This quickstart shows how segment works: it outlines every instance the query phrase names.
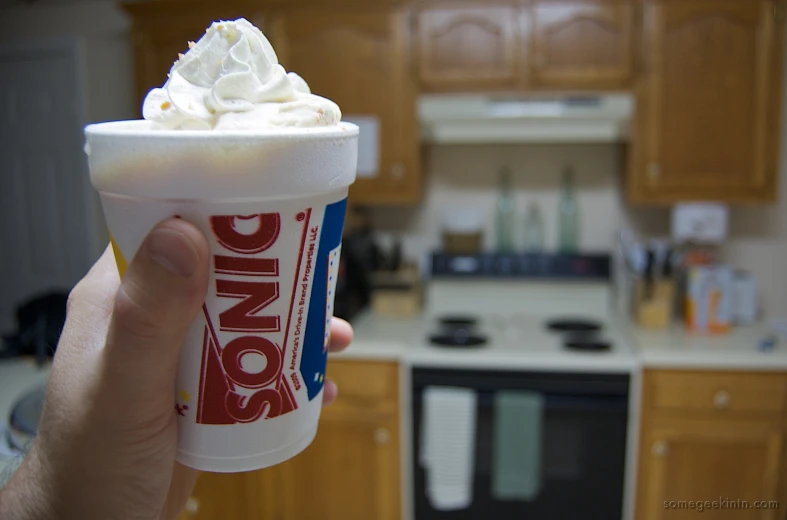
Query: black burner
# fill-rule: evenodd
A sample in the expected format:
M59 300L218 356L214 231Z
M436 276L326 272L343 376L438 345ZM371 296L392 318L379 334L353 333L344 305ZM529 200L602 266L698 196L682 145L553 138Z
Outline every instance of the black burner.
M601 330L603 326L600 322L592 320L582 319L557 319L548 321L546 326L549 330L557 332L596 332Z
M611 349L611 343L601 339L582 339L578 338L576 339L569 339L564 344L567 349L592 352L596 352L607 351Z
M471 333L466 329L460 329L462 328L442 333L431 335L429 339L433 344L448 347L455 347L460 348L481 346L486 344L487 340L485 337Z
M450 315L439 318L438 320L441 325L452 327L461 326L468 328L476 325L478 321L475 317L463 315Z

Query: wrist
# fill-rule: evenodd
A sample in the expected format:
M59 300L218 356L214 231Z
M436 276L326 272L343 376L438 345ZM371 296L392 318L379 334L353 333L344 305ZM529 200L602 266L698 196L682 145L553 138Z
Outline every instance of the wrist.
M34 442L21 464L5 485L0 490L0 518L7 520L39 520L56 518L52 507L51 500L52 495L49 484L50 480L46 461L42 458L36 442Z

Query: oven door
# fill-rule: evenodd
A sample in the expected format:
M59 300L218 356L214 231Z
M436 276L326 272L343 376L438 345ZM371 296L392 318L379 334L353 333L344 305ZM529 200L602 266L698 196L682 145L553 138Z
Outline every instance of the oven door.
M413 388L414 504L416 520L451 520L488 518L542 520L558 518L592 520L609 520L621 518L623 507L629 380L628 375L566 374L415 369L413 373ZM455 511L439 511L433 508L426 493L426 470L419 464L421 443L423 390L430 386L445 386L471 388L477 392L477 421L472 503L467 509ZM502 390L520 390L540 393L543 398L540 492L530 501L505 501L493 499L492 488L494 423L495 419L494 394Z

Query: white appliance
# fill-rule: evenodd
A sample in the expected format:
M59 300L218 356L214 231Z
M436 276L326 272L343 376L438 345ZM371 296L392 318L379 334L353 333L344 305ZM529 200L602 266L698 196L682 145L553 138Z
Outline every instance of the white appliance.
M487 94L469 95L433 94L421 96L418 101L418 113L423 141L433 143L594 143L618 142L627 140L634 107L634 100L631 94L615 93L611 94L550 94L504 95Z
M633 486L636 414L631 405L637 398L638 365L624 325L618 323L613 310L608 268L595 275L589 258L542 255L436 255L432 259L432 278L427 288L422 338L408 348L407 363L411 366L413 511L414 520L446 520L454 514L435 499L435 468L423 454L434 444L428 396L435 389L474 391L475 436L471 447L471 493L461 494L463 518L483 518L491 508L502 518L631 518L631 490ZM514 434L514 442L540 455L537 466L526 464L516 469L517 489L522 488L522 497L501 499L492 483L511 469L501 467L496 452L512 453L497 419L515 417L497 406L502 399L537 400L542 404L525 423L539 425L529 434ZM454 447L455 456L469 452L467 446L445 433L439 441Z
M432 280L427 290L423 342L412 346L408 358L411 365L450 368L520 369L556 372L606 373L631 373L637 367L635 355L610 310L611 302L610 285L606 282L534 282L503 280L455 280ZM550 330L547 325L554 320L581 321L599 330L585 336L607 343L609 348L604 350L584 350L565 346L572 332L562 333ZM460 347L435 345L429 338L452 330L485 339L484 345ZM441 320L458 320L465 317L475 322L469 327L441 325Z

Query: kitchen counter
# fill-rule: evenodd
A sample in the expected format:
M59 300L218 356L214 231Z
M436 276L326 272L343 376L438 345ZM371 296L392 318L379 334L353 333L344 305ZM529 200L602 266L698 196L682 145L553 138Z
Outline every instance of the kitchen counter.
M389 318L376 316L371 311L365 311L353 320L354 338L350 347L343 352L331 355L331 357L350 359L362 359L399 361L403 356L422 336L424 327L423 320L420 316L411 318Z
M626 373L638 368L636 359L629 346L609 353L583 353L549 349L535 350L518 349L516 340L506 348L461 349L437 347L430 344L426 339L430 321L421 316L409 318L391 318L377 316L367 311L352 321L355 334L353 343L345 352L332 354L332 358L346 359L391 360L415 367L482 369L491 370L540 370ZM626 338L616 338L617 342L629 343Z
M45 382L49 372L48 366L41 369L37 368L33 359L29 358L0 360L0 484L4 481L5 471L11 469L18 460L16 456L10 453L7 447L6 436L6 429L12 408L23 394L33 389L37 386Z
M355 340L347 351L331 356L336 358L393 360L416 366L420 365L488 368L579 369L589 371L624 371L640 367L703 370L744 370L787 371L787 341L780 339L772 350L764 352L759 350L761 340L774 334L763 324L734 328L727 335L701 335L689 333L680 323L665 331L648 331L623 322L616 323L622 332L622 339L632 351L634 355L622 357L574 353L568 356L555 353L481 349L473 351L450 350L432 347L425 343L425 321L422 317L404 318L389 318L376 316L367 311L354 320Z
M774 334L767 326L760 324L733 328L727 335L705 335L690 333L682 325L676 324L666 331L654 331L632 328L633 343L637 345L640 362L644 368L704 369L715 370L746 370L787 371L787 342L783 339L778 340L771 351L759 351L760 341Z

